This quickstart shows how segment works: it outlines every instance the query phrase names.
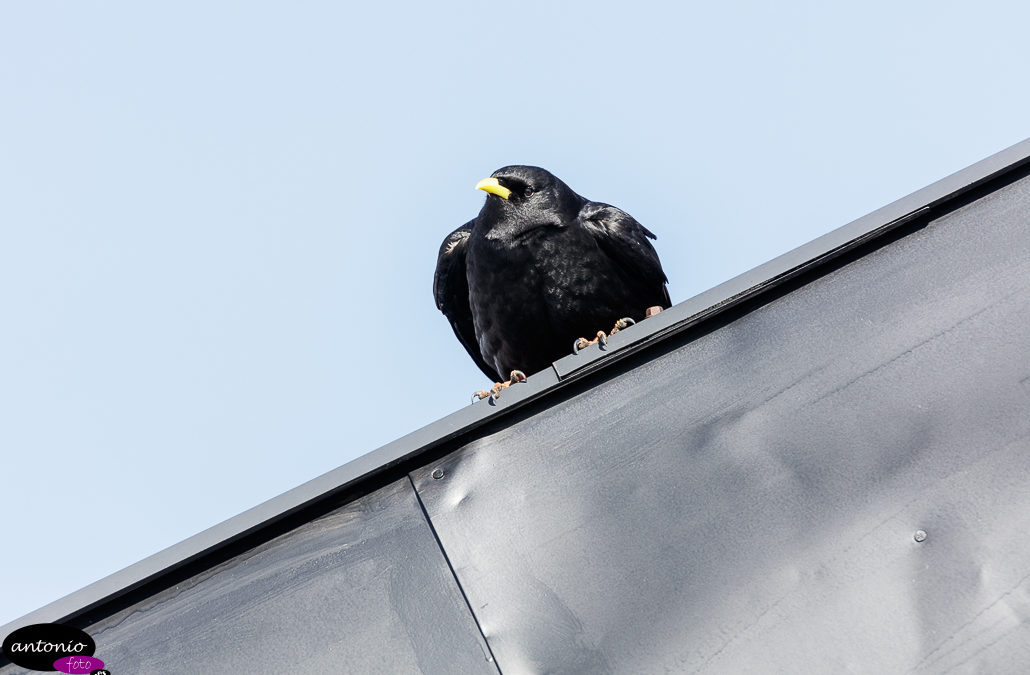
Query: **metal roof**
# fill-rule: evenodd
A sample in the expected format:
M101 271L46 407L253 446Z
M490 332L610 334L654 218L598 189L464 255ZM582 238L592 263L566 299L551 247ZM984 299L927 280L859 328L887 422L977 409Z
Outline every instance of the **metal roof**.
M490 663L499 648L515 671L533 670L510 633L499 635L483 622L481 603L490 601L481 578L493 575L494 589L504 574L517 574L509 565L486 559L467 538L496 519L473 507L476 522L456 517L450 509L473 492L496 508L511 508L511 503L483 496L503 493L504 468L530 474L534 454L519 454L518 443L509 443L506 429L526 429L532 448L549 447L556 428L546 424L554 416L565 429L578 429L576 421L590 412L580 406L571 418L566 411L600 384L611 388L612 378L641 370L649 362L670 358L703 382L704 362L696 353L684 362L675 352L697 337L712 334L773 301L907 236L1013 181L1021 180L1030 159L1029 139L817 239L613 336L604 350L597 346L556 361L552 369L532 375L529 382L508 390L497 402L471 405L2 627L0 635L31 623L66 622L84 626L102 621L165 589L179 586L231 559L345 511L365 497L406 514L422 508L431 527L427 529L411 520L413 556L425 547L423 565L400 585L408 589L424 581L421 576L430 567L438 582L452 573L461 581L451 591L463 601L435 611L453 612L451 635L466 632L473 650L482 650ZM487 473L470 460L486 438L515 454L508 461L490 461ZM635 500L611 485L611 491L586 516L608 521L621 500ZM576 458L566 457L549 470L576 472ZM427 542L436 541L444 555L444 562L432 563ZM612 667L611 655L597 652L596 673ZM562 647L543 652L545 662L561 662ZM622 449L648 440L638 433L633 438L619 437ZM646 561L631 556L641 574L663 575L646 569ZM455 481L440 480L461 467L465 472ZM761 572L761 566L741 566L738 573ZM676 458L657 449L654 456L675 463ZM647 406L639 400L633 415L644 416ZM413 487L420 497L414 502L402 493ZM733 467L722 465L716 475L723 476ZM750 341L761 341L760 333L748 333ZM668 441L655 436L653 449ZM478 570L470 579L461 576L469 569ZM577 623L576 613L569 610L568 622ZM519 586L521 592L537 587L529 583ZM500 669L505 668L505 657L498 655ZM660 602L660 592L647 601ZM538 587L540 593L561 593ZM650 422L662 426L660 415ZM671 493L667 503L679 504ZM474 620L461 616L466 608ZM439 664L454 656L446 652ZM534 512L545 523L547 514ZM903 306L906 295L894 300ZM634 546L632 536L622 542Z

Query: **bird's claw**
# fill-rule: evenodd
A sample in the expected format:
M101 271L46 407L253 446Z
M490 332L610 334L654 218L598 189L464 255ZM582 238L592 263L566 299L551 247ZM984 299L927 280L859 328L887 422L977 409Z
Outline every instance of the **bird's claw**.
M611 331L607 334L602 331L598 331L597 336L592 340L581 337L574 341L573 349L573 353L577 354L582 350L591 345L600 342L602 348L607 345L607 337L616 333L636 323L635 320L629 317L623 317L615 322L615 324ZM662 306L653 306L645 309L645 318L649 318L657 314L662 311Z
M625 317L616 321L615 325L610 332L610 334L616 333L623 329L635 324L635 320L629 317Z
M514 384L527 381L527 377L521 370L513 370L510 374L509 380L502 383L495 383L489 391L481 390L473 393L472 398L472 402L485 399L490 398L492 403L498 399L502 390L507 388Z
M616 321L611 331L607 334L603 331L598 331L595 338L592 341L582 337L575 340L573 347L573 353L576 354L583 349L593 344L600 343L602 348L607 346L607 338L612 335L636 323L631 317L625 317Z
M607 346L607 334L603 331L598 331L595 338L589 341L585 338L581 337L574 341L573 349L573 353L576 354L580 351L588 346L599 343L603 346Z

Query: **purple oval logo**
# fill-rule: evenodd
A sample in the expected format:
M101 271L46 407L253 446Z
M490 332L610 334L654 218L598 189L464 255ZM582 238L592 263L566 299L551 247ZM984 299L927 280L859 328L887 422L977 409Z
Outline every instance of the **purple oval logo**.
M57 660L53 663L53 667L60 672L77 675L88 675L96 670L104 668L104 662L92 656L77 655L62 658Z
M2 654L13 663L27 669L41 671L54 671L54 660L68 656L92 656L96 650L96 642L85 632L72 626L56 623L27 625L14 631L5 638L2 645Z

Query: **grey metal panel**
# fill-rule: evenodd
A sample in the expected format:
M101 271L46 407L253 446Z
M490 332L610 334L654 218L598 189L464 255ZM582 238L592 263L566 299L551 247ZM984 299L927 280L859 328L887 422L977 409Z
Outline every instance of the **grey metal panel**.
M97 641L97 654L113 672L137 675L181 673L497 673L486 647L430 529L408 478L403 478L375 492L83 628ZM23 672L9 664L0 673Z
M563 392L567 398L488 433L411 474L431 521L504 674L520 673L1026 672L1030 659L1030 272L1030 179L1023 178L803 284L799 282L700 335L688 336L581 379Z

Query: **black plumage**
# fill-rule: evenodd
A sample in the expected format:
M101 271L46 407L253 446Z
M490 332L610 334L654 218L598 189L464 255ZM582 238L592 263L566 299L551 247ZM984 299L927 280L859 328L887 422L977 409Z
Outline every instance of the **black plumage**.
M500 169L476 186L489 192L479 215L447 235L440 249L433 287L437 306L449 320L456 336L482 371L496 383L506 378L516 368L530 374L546 368L551 362L571 352L574 340L608 329L623 316L641 321L648 306L670 307L666 276L650 240L656 237L632 217L616 207L583 198L547 170L529 166L510 166Z

